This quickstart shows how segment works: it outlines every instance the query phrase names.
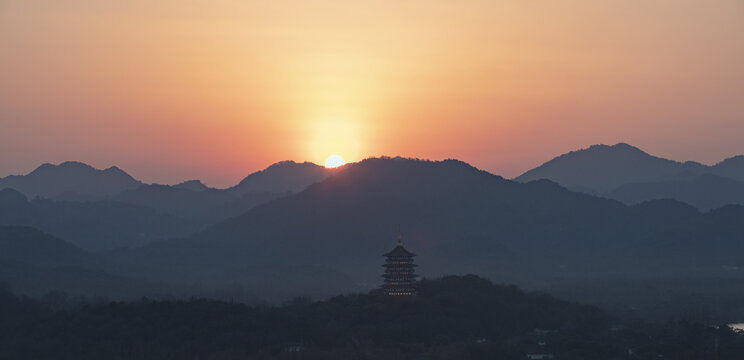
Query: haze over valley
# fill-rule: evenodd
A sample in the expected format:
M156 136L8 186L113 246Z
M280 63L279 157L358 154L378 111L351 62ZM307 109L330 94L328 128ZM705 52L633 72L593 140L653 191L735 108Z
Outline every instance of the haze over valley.
M28 175L0 178L0 222L3 226L2 280L20 293L38 296L57 290L83 296L123 298L204 295L222 296L237 290L249 301L276 303L298 296L321 297L376 288L379 275L379 256L391 245L396 224L403 224L405 243L417 250L422 277L475 273L495 281L559 293L578 301L601 303L601 297L594 298L585 290L609 281L622 281L632 288L654 285L693 293L709 279L722 279L714 293L739 289L744 209L738 188L744 169L735 157L712 166L660 159L626 144L600 145L562 155L511 181L456 160L435 161L401 158L372 158L331 170L311 163L281 162L248 176L236 186L223 189L208 188L196 179L173 185L144 184L117 168L98 170L80 163L44 164ZM662 187L669 181L687 185L672 193L647 191L628 196L634 188ZM127 284L111 289L112 279ZM737 313L744 310L738 307L724 311ZM567 292L577 285L584 291Z

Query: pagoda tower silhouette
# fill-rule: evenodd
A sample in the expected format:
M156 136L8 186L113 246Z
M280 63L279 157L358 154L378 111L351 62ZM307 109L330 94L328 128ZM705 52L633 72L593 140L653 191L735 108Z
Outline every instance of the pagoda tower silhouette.
M397 246L389 252L383 255L387 258L384 265L385 271L382 277L384 278L383 289L387 295L396 296L411 296L416 294L415 284L416 280L415 269L416 265L413 263L413 259L416 255L410 252L403 247L402 236L399 229Z

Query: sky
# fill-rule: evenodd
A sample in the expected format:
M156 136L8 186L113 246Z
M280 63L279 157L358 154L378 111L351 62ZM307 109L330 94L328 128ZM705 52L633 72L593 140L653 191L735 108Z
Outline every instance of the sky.
M0 176L27 173L42 163L78 160L100 168L116 165L145 182L172 183L197 178L214 187L232 186L246 175L281 160L310 161L321 164L333 153L352 161L380 155L435 159L456 158L502 176L513 177L562 153L600 143L628 142L658 156L711 164L744 151L744 0L690 1L683 0L453 1L218 0L208 1L0 0Z

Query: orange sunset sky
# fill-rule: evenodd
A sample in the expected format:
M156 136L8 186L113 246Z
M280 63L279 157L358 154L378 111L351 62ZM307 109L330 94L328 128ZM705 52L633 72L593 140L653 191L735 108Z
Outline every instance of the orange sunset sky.
M494 1L327 1L323 0L211 1L0 0L0 176L28 172L43 162L82 161L100 168L117 165L142 181L168 183L197 178L215 187L231 186L247 174L283 159L321 163L331 154L341 154L348 162L384 154L436 159L456 158L510 178L564 152L598 143L627 142L659 156L710 163L744 152L744 0L688 1Z

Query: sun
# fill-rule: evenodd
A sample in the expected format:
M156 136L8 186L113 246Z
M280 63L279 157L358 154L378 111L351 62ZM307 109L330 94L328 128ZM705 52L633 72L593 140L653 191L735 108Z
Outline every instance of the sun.
M346 164L346 162L341 156L337 155L330 155L325 162L325 167L328 168L335 168Z

